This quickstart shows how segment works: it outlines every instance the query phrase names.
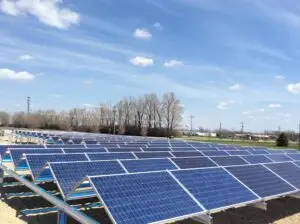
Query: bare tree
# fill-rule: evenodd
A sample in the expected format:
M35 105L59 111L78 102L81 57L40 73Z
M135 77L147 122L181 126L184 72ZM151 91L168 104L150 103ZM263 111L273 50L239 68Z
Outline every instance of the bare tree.
M10 121L10 117L9 113L2 111L0 111L0 126L8 126Z

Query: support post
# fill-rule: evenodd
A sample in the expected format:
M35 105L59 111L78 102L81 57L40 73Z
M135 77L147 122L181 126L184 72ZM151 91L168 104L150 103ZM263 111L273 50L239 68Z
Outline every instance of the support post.
M213 219L210 215L206 214L202 215L201 215L193 217L191 219L197 222L199 222L205 224L211 224L213 223Z
M264 211L268 210L267 209L267 203L262 201L263 202L258 202L248 205L248 206L260 209Z
M59 210L57 214L57 224L67 224L67 217L66 213L62 212L64 211Z
M296 193L296 194L289 195L289 197L297 199L300 199L300 193Z

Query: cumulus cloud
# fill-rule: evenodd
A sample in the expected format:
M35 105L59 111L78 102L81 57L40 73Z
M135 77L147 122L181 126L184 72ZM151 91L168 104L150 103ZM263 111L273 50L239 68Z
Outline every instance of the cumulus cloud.
M152 35L148 30L148 29L145 28L141 29L137 28L134 33L134 37L138 39L149 39L153 36Z
M280 80L285 80L285 76L281 75L277 75L276 74L275 79Z
M34 59L34 57L30 55L26 54L25 55L21 55L19 58L20 60L25 61Z
M170 61L165 61L164 66L164 67L171 68L169 67L181 66L185 64L181 61L175 60L168 60Z
M241 85L240 84L236 84L231 86L228 88L231 90L240 90L241 89Z
M268 107L271 108L280 108L281 106L281 104L269 104Z
M160 23L159 22L155 22L153 25L154 28L158 29L162 29L162 27Z
M229 109L229 106L235 103L234 102L233 100L227 100L229 101L224 101L220 102L217 106L218 109Z
M290 83L287 87L287 90L291 93L295 94L299 94L300 92L300 81L299 83L291 84Z
M0 69L0 79L4 79L18 81L30 81L34 79L35 77L34 75L28 72L24 71L18 72L10 69L4 68L2 69Z
M134 65L142 67L152 66L154 64L154 60L151 58L144 57L140 56L136 56L135 58L132 58L128 61Z
M67 8L61 7L63 0L1 0L0 5L0 11L9 15L14 16L22 16L31 15L37 18L41 23L61 29L66 29L70 26L74 24L78 24L80 19L79 14Z

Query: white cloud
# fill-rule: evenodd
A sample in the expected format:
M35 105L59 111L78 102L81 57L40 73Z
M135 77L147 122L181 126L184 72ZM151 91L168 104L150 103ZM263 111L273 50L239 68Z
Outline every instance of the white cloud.
M152 66L154 64L154 60L151 58L144 57L140 56L136 56L135 58L131 58L129 61L134 65L143 67Z
M300 81L299 83L291 84L290 83L287 87L287 90L291 93L295 94L299 94L300 92Z
M94 105L87 103L85 104L83 104L83 106L89 108L94 107Z
M91 84L93 84L93 80L89 79L87 80L86 81L85 79L84 84L90 85Z
M25 55L21 55L19 58L20 60L25 61L34 59L34 57L30 55L26 54Z
M275 79L280 80L285 80L287 78L285 76L281 75L277 75L276 74Z
M265 112L265 109L264 108L260 108L262 109L258 109L257 112L262 112L260 113Z
M158 29L162 29L162 27L160 23L159 22L155 22L153 25L154 28Z
M152 36L152 34L148 31L149 30L144 28L142 29L137 28L134 33L134 37L138 39L150 39Z
M47 25L62 29L65 29L74 24L78 24L80 19L79 14L67 8L63 8L59 5L62 4L63 0L2 0L0 3L0 11L9 15L16 16L23 16L30 15L34 16L41 22Z
M34 79L35 77L34 75L28 72L24 71L18 72L5 68L1 69L0 70L0 79L5 79L19 81L30 81Z
M240 90L241 89L241 85L240 84L236 84L231 86L228 88L231 90Z
M168 60L170 61L165 61L164 66L165 67L170 68L168 67L182 66L185 64L181 61L175 60Z
M248 115L251 114L251 111L244 111L243 113L244 115Z
M218 104L217 108L220 109L228 109L230 105L234 104L234 101L233 100L229 100L227 101L223 101Z
M280 108L281 106L281 104L269 104L268 107L271 108Z

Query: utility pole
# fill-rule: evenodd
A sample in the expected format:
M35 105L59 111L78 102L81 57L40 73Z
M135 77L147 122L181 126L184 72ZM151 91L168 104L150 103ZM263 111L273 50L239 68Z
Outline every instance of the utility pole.
M242 120L241 125L241 131L242 139L244 142L244 134L243 136L244 132L244 122Z
M29 115L30 111L31 102L31 98L29 95L27 98L27 115Z
M193 127L193 120L194 116L192 115L190 115L190 135L192 135Z
M116 124L116 108L114 105L113 110L113 133L115 136L116 126L115 128Z
M219 138L223 137L222 136L222 123L220 121L219 128Z

